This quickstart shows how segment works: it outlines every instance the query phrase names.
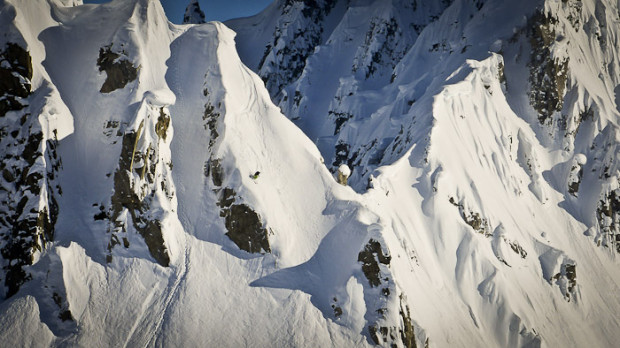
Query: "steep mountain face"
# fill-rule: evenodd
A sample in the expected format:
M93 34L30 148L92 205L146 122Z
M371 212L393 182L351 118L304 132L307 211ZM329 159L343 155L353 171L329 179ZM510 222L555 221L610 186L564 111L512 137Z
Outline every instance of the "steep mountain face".
M0 0L0 173L0 283L0 341L9 346L349 346L614 346L620 337L620 268L620 183L618 122L620 114L619 10L617 2L586 0L321 1L277 0L258 16L227 22L238 34L219 23L177 26L169 23L157 0L115 0L98 6L63 0Z
M115 1L98 6L42 1L3 1L0 11L4 33L2 69L2 157L2 300L0 304L0 338L8 346L93 346L152 345L243 346L249 337L259 346L304 344L311 341L321 345L367 345L366 337L334 322L320 310L329 292L321 293L320 303L301 291L277 290L252 284L262 276L309 261L326 235L338 226L366 228L368 224L357 217L358 195L336 182L321 162L319 151L272 103L259 78L243 65L235 52L234 33L222 25L174 26L168 22L159 3L151 0ZM340 277L365 280L356 270L357 260L354 254ZM355 231L351 252L362 249L371 232Z
M57 179L62 165L57 152L58 142L73 131L71 116L60 99L58 91L42 68L42 48L40 44L27 48L26 40L34 40L36 36L28 32L20 34L24 28L12 23L16 13L6 4L2 4L0 15L3 35L0 54L0 142L3 148L1 165L2 169L0 196L2 203L0 210L0 243L1 263L0 281L3 285L0 293L4 298L14 295L23 283L33 278L27 268L35 262L50 241L54 239L56 222L58 217L58 199L62 189Z
M514 321L522 333L532 333L527 340L555 345L563 340L541 332L540 317L516 304L531 301L533 288L527 287L513 294L514 280L533 271L526 284L536 284L534 272L574 307L561 315L563 321L581 311L596 313L597 321L616 320L618 316L591 302L600 295L585 295L585 282L617 288L619 167L618 134L619 90L618 2L611 1L531 1L515 3L503 1L336 1L323 5L306 1L278 1L257 17L227 22L239 35L237 41L242 59L262 77L275 103L316 143L332 173L344 163L353 170L348 184L366 197L381 189L392 203L386 213L395 216L397 241L388 244L389 250L432 249L436 261L456 253L456 259L439 262L461 298L453 307L464 306L464 317L469 313L474 326L458 335L486 330L479 317L494 305L513 313L495 315L490 323ZM432 336L449 336L438 320L428 318L428 310L419 315L411 314ZM517 345L516 338L495 327L498 345ZM408 298L412 308L425 308L424 300ZM547 311L538 306L549 300L527 305L535 313ZM598 344L606 346L612 333L605 332ZM267 13L278 20L259 25ZM312 17L316 7L332 9ZM404 201L414 201L408 210L401 210ZM420 285L403 285L406 281L400 278L401 287L412 289ZM470 301L488 301L476 309ZM270 32L261 37L247 30ZM251 40L263 40L261 45L247 43ZM437 304L435 294L427 302ZM311 31L294 30L309 27Z

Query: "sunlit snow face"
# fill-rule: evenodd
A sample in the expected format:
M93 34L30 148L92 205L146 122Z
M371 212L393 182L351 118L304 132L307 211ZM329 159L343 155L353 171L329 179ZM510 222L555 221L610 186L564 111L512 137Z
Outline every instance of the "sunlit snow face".
M617 290L620 213L617 94L618 88L617 1L546 1L543 14L539 1L280 1L255 17L196 25L171 25L167 18L181 18L189 2L131 0L79 7L77 1L6 0L0 6L0 108L0 275L0 342L7 346L54 345L61 341L80 346L170 345L175 346L394 346L613 346L620 339ZM20 53L7 53L8 42L22 46ZM216 4L201 3L208 20ZM228 0L227 9L241 3Z

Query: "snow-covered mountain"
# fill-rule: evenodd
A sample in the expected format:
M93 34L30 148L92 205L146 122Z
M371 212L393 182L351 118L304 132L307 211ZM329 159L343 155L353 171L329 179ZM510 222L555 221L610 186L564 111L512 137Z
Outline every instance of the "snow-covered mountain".
M442 1L420 0L278 0L254 17L223 23L176 25L169 23L158 0L115 0L98 6L76 0L0 0L0 200L0 341L6 346L394 346L403 347L504 346L572 346L613 347L620 338L620 150L619 4L611 0L464 0Z

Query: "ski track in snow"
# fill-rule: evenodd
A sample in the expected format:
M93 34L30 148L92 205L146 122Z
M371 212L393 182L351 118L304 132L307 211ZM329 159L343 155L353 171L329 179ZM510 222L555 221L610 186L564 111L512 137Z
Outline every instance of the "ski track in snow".
M168 294L164 302L162 309L158 315L157 314L158 319L152 332L150 340L143 347L156 346L161 337L164 333L161 331L162 325L166 319L173 301L178 298L179 289L181 285L185 280L190 267L189 258L190 249L187 244L185 241L183 259L180 265L180 269L177 273L177 276L172 286L169 287Z

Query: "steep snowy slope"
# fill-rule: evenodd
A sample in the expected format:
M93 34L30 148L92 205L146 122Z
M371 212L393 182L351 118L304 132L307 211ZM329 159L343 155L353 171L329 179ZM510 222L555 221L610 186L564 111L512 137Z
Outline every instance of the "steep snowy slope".
M39 241L36 249L25 243L24 263L16 263L3 254L8 275L16 264L26 274L19 282L6 275L1 278L9 290L2 303L2 342L17 346L32 342L36 345L118 346L123 345L248 345L248 339L259 345L300 345L310 341L323 345L367 344L364 336L332 321L316 308L309 296L301 292L253 287L249 283L274 270L303 262L312 257L323 237L342 220L356 222L356 216L340 217L340 211L327 211L329 205L355 198L355 192L337 184L321 162L320 155L312 143L272 105L259 79L242 65L234 49L233 33L220 24L175 27L168 23L158 1L136 0L68 8L61 3L3 2L3 14L9 26L4 32L33 33L17 43L34 57L33 76L41 75L54 86L52 100L68 122L58 133L57 154L61 168L55 177L61 190L53 186L58 215L52 223L55 233ZM14 197L29 186L18 182L2 191ZM17 107L8 111L5 119L17 123L25 113ZM16 230L30 240L46 230ZM9 235L9 243L19 243L21 236ZM360 245L368 235L363 232L358 235ZM29 96L17 95L16 100L20 102ZM32 192L37 199L45 194Z
M239 34L240 53L265 81L275 102L315 141L333 172L343 162L354 169L349 181L356 190L372 197L382 190L390 202L381 217L393 216L396 238L387 242L392 255L403 249L416 252L414 274L426 273L433 290L424 298L420 284L409 283L394 264L392 271L408 296L413 316L431 337L448 345L482 331L480 339L502 345L518 345L520 340L544 343L613 346L613 326L618 324L617 301L598 291L618 291L617 255L619 206L618 135L618 4L610 1L481 1L425 2L377 1L323 2L281 1L271 7L281 10L280 20L260 52L243 47L252 18L228 22ZM466 320L457 325L463 331L442 327L442 312L444 316L459 309ZM598 323L584 329L585 317ZM264 58L257 66L253 59L261 53ZM438 289L450 289L438 297ZM308 26L313 31L295 31ZM450 304L442 310L438 304Z
M1 197L0 215L1 259L0 341L9 346L440 346L614 346L620 337L620 270L618 266L619 205L618 98L618 4L611 1L401 1L277 1L257 16L228 22L238 34L219 23L176 26L168 22L157 0L115 0L98 6L63 0L0 0L0 60ZM339 185L333 172L344 163L352 168L351 178L338 177Z

